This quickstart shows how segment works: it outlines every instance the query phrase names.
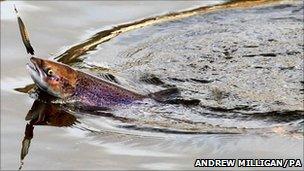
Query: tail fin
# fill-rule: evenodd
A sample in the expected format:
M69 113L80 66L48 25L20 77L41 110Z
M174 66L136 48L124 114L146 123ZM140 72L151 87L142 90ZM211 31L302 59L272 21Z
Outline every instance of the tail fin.
M153 93L149 94L148 96L153 99L157 101L162 103L173 104L179 104L187 106L195 106L199 105L200 101L201 100L195 99L185 99L181 98L181 97L179 89L175 88L170 88L168 89L163 90Z
M172 104L180 104L186 106L196 106L200 104L200 100L198 99L182 99L176 98L178 99L170 99L165 101L165 103Z
M175 88L170 88L168 89L163 90L156 92L152 93L148 95L149 97L159 102L166 102L166 101L180 96L180 93L179 89Z

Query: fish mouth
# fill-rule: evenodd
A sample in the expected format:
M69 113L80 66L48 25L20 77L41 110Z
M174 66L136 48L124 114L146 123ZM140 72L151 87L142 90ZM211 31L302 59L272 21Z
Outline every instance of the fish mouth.
M30 62L26 64L27 69L29 72L31 77L38 87L43 90L47 90L49 88L44 80L45 79L47 75L46 74L41 67L42 61L41 59L33 57L31 57L30 60Z

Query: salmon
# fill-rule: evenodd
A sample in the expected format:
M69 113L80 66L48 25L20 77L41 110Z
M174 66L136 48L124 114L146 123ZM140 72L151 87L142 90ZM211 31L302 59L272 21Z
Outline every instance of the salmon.
M35 83L41 90L46 92L51 95L64 100L77 102L87 106L105 107L109 107L117 105L127 105L144 99L149 98L153 99L157 101L163 101L171 97L179 95L180 91L176 88L172 88L153 93L147 94L142 94L135 92L123 87L120 85L110 81L92 75L75 69L65 64L57 62L51 60L47 60L35 57L30 57L30 63L27 64L27 68L32 78Z

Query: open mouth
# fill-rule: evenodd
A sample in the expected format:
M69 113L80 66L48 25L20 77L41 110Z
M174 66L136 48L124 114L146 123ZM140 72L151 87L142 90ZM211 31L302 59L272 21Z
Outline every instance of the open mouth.
M39 74L39 72L35 64L31 61L32 62L27 63L27 66L26 64L28 71L29 69L30 73L35 72L38 74Z
M38 59L32 57L30 60L31 61L27 64L27 68L32 76L34 76L32 75L38 76L42 78L46 76L46 75L43 70L39 66L37 62Z
M38 87L42 89L42 90L46 90L47 88L46 84L44 80L44 79L46 76L45 72L43 70L36 61L40 59L31 58L29 63L27 63L26 67L29 72L31 76L31 77Z

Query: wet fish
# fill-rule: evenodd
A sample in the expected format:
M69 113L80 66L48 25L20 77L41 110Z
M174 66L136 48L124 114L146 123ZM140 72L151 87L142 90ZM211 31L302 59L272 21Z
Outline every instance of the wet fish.
M87 106L110 107L110 106L130 104L136 101L139 101L147 98L151 98L155 100L160 102L165 101L170 98L178 96L180 93L177 88L172 88L149 94L141 94L127 89L113 82L100 78L94 76L74 69L67 65L60 63L54 61L31 57L30 61L31 62L27 64L27 68L33 80L40 89L54 96L65 100L79 102Z
M34 55L34 50L31 44L29 39L29 35L26 29L25 25L22 20L18 14L18 11L15 5L14 4L14 9L16 13L18 22L19 29L21 36L23 42L26 48L27 52L28 53L32 55Z

